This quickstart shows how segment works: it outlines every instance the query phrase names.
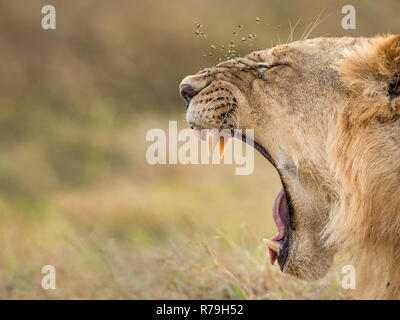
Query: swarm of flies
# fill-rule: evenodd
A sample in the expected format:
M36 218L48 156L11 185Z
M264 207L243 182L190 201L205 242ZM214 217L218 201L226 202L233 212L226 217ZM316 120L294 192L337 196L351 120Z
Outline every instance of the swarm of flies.
M227 43L219 46L212 44L209 46L210 50L208 53L201 55L205 59L208 57L215 57L217 63L240 56L240 55L234 48L240 44L249 46L253 46L253 42L256 37L255 33L244 34L244 27L242 24L238 24L232 34L234 38ZM194 21L195 29L195 36L199 39L206 39L207 37L204 31L203 24ZM255 20L256 24L260 24L260 18L256 16ZM222 54L218 57L218 51ZM219 50L217 51L217 47Z

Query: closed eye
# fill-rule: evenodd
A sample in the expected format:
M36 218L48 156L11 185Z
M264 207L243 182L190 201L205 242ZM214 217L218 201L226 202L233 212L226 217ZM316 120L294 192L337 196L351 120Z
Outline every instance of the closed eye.
M279 64L275 64L271 65L267 64L260 64L256 67L259 69L263 69L268 70L274 67L279 66Z
M258 78L261 79L262 79L265 72L271 69L280 65L281 64L275 64L271 65L267 64L259 64L257 67L258 74Z

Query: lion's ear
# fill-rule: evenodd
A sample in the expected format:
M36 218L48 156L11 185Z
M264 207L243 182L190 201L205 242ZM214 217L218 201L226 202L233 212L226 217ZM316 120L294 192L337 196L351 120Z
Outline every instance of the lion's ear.
M392 35L390 36L377 38L370 42L357 46L352 49L347 49L344 53L346 57L337 70L342 74L345 85L356 95L364 95L370 97L387 96L388 102L400 96L400 35Z

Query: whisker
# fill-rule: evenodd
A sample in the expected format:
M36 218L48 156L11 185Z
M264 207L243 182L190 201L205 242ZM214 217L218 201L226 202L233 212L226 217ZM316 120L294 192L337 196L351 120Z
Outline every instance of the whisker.
M309 35L325 20L330 16L328 15L321 19L321 17L324 11L324 8L318 15L315 20L315 21L311 23L307 26L300 39L300 40L304 40L308 39Z
M236 116L237 123L235 120L236 126L237 124L236 129L239 129L240 121L240 115L239 110L237 107L233 112Z
M238 128L238 124L234 116L232 115L234 114L229 114L232 118L232 119L236 125L236 128Z
M209 104L220 98L225 98L222 96L218 96L214 98L205 105L205 108L209 106Z
M225 113L225 115L223 119L222 118L220 124L217 129L219 132L219 128L220 129L222 125L224 120L226 119L227 115L227 113Z
M219 128L220 129L222 125L224 120L226 120L227 115L229 115L232 109L234 112L234 109L233 108L229 110L226 112L225 113L225 114L223 118L222 120L221 118L221 122L217 129L219 132Z
M287 40L287 43L289 43L293 41L293 38L294 32L297 26L301 20L302 19L298 19L294 26L291 25L291 21L289 20L290 33Z

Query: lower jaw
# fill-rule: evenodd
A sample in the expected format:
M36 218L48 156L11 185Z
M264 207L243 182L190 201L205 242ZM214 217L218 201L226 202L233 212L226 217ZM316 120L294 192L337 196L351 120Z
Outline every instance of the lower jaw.
M281 241L280 239L280 247L282 248L279 255L278 256L277 260L281 270L283 272L285 268L286 264L288 260L289 250L289 237L285 236Z

